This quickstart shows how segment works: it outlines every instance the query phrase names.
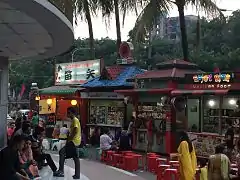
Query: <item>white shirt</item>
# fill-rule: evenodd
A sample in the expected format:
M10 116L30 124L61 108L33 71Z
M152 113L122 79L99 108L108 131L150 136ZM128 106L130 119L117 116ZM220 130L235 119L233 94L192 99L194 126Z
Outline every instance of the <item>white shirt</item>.
M111 147L112 139L106 134L104 134L100 136L100 148L103 150L109 150Z
M132 129L133 123L132 120L129 124L127 133L130 134L132 133Z

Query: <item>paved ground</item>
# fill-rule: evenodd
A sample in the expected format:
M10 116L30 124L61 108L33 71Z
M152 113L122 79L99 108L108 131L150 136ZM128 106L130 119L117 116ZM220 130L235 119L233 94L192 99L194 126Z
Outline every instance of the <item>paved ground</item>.
M90 160L82 160L81 158L81 180L155 180L156 176L144 171L145 172L139 172L141 171L135 172L128 172L114 167L108 166L102 163L96 161ZM65 178L58 178L52 177L52 173L50 169L47 167L42 170L41 170L40 174L42 178L42 180L68 180L72 179L72 175L74 174L74 164L72 160L67 160L65 166ZM57 166L58 162L59 156L56 154L52 154L52 158L56 163Z

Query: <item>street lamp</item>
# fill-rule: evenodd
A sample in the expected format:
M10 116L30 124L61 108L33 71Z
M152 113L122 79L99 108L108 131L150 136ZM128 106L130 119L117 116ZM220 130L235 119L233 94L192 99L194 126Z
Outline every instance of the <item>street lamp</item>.
M74 50L71 55L71 56L72 64L74 60L74 56L77 51L82 50L89 50L92 48L78 48L74 49ZM94 59L95 57L95 47L94 49Z

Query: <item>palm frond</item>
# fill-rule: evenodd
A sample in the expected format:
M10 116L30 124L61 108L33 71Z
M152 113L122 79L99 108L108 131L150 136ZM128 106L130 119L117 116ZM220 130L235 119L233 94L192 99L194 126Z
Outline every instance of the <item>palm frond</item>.
M204 13L205 11L206 15L214 18L219 17L222 19L225 19L221 9L216 5L216 1L214 0L186 0L186 5L191 5L199 12L203 11Z
M152 30L156 17L166 16L169 11L170 7L171 9L171 4L167 1L169 0L150 0L149 2L144 8L138 17L136 21L135 26L133 29L134 38L134 42L140 42L145 40L145 38L150 31Z
M140 9L144 8L142 6L141 0L119 0L119 6L120 10L123 14L123 21L122 23L124 27L124 25L127 12L135 12L136 16L138 16L138 8Z

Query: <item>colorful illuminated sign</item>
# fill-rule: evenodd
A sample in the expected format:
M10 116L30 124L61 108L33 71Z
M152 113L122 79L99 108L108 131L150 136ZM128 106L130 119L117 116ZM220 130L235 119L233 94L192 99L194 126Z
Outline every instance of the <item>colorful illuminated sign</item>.
M65 85L82 84L89 80L90 80L100 75L101 67L101 61L99 58L98 60L80 61L82 62L67 63L57 64L55 68L55 85Z
M193 75L192 78L193 82L196 83L229 83L233 81L234 77L234 73L211 73L207 74L201 74Z

